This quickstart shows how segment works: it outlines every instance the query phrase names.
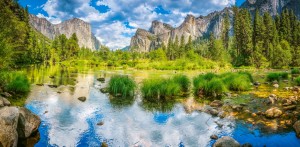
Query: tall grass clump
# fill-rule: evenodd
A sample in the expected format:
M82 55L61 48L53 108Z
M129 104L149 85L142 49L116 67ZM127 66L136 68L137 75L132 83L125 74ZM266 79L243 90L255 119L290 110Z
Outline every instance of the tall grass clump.
M0 71L0 80L1 84L0 86L6 91L10 92L14 94L27 94L30 90L30 83L26 75L22 73L18 72L6 72L2 71L1 73Z
M198 77L194 78L193 84L194 86L194 93L198 96L213 96L215 97L220 95L224 92L227 91L226 87L220 77L214 74L210 73L203 75L199 75Z
M294 68L291 70L291 74L300 74L300 69L298 68Z
M114 96L129 97L134 95L134 92L136 88L136 84L133 79L132 79L127 76L119 75L118 75L111 77L111 78L108 84L108 90L110 94Z
M172 79L174 82L179 84L181 88L181 91L184 92L188 92L190 87L191 82L190 81L188 77L184 75L175 75Z
M300 86L300 77L297 77L295 80L296 85L299 86Z
M272 73L268 73L267 77L267 81L271 82L275 81L279 81L283 79L288 79L288 73L286 72L274 72Z
M232 91L246 91L250 89L251 87L251 82L253 81L252 76L252 75L248 73L241 72L239 73L226 73L221 75L223 81L228 89Z
M189 91L190 83L190 81L187 76L181 75L177 75L168 79L161 78L151 79L144 80L142 84L141 91L145 99L154 101L161 100L169 100L174 97L177 96L182 96L184 92L185 93Z

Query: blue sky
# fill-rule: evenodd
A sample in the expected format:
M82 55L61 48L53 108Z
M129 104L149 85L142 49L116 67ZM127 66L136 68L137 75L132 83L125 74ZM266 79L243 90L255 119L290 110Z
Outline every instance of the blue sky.
M175 27L181 24L187 14L191 14L195 16L204 15L216 10L222 10L224 7L237 4L240 5L244 0L19 0L21 6L29 6L29 12L38 16L39 17L43 17L55 24L59 23L62 21L76 17L88 22L91 24L93 33L101 42L103 44L113 49L122 48L130 44L130 39L134 34L137 28L149 29L152 21L157 20L173 25Z

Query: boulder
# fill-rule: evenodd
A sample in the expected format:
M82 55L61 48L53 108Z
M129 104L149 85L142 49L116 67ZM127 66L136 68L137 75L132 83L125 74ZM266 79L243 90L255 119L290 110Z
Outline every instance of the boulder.
M86 101L86 97L79 97L78 100L82 101L80 102L85 102Z
M108 88L102 88L99 90L103 93L108 93Z
M300 137L300 120L298 120L298 121L294 123L293 127L296 133L296 135L299 139Z
M298 107L295 105L289 105L291 106L287 106L283 108L285 111L290 110L294 110Z
M221 107L223 104L223 102L219 100L215 100L209 104L211 105L209 106L214 107Z
M210 114L214 116L217 116L219 114L218 110L215 109L210 106L205 106L203 109L203 111Z
M2 93L1 95L7 98L12 97L12 95L10 93L6 92Z
M240 145L237 141L230 137L226 136L224 137L223 137L217 140L216 143L213 144L213 147L240 147Z
M19 138L27 138L31 136L33 134L37 132L41 122L41 119L36 115L29 111L28 109L22 107L20 108L19 109L19 119L17 131L18 131Z
M2 99L4 106L10 106L11 105L10 100L9 102L6 98L2 98Z
M0 146L9 147L16 147L18 142L18 135L17 128L18 126L19 112L18 108L14 107L2 107L4 108L0 108Z
M265 116L268 118L276 118L282 115L282 111L278 108L276 107L274 107L269 109L265 112Z

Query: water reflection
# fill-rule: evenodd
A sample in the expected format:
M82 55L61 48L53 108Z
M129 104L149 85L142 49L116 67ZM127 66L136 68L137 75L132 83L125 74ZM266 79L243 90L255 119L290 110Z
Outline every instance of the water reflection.
M217 118L201 112L196 112L186 113L182 105L174 101L168 102L155 102L143 101L140 97L123 99L119 98L113 98L99 91L100 88L105 87L106 83L99 83L96 78L103 77L107 79L114 74L128 74L127 71L94 71L66 69L62 67L46 68L34 68L28 71L33 83L59 84L59 88L51 88L47 86L34 86L27 100L26 107L41 117L42 123L39 129L41 138L35 146L99 146L103 142L107 142L109 146L198 146L209 146L215 143L208 138L214 134L221 136L228 135L232 136L241 143L249 142L256 146L270 145L271 146L281 146L285 145L292 146L296 146L300 144L294 133L278 134L266 135L257 130L249 129L249 126L230 120ZM76 98L84 96L88 99L83 103ZM150 73L141 72L144 74L133 74L138 76L143 75L152 75ZM64 78L75 79L73 83ZM48 77L54 74L55 80ZM144 77L135 77L135 79L141 80ZM224 125L220 128L215 122ZM96 125L102 121L104 125Z

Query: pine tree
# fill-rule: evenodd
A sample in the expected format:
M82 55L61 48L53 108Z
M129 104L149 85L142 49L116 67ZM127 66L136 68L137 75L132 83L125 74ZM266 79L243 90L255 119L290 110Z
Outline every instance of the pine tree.
M178 36L176 35L173 47L174 49L174 59L178 58L179 56L180 49L179 44Z
M227 50L229 47L229 37L230 33L229 35L230 31L230 20L229 15L227 10L223 23L222 38L221 36L224 46L224 48Z

